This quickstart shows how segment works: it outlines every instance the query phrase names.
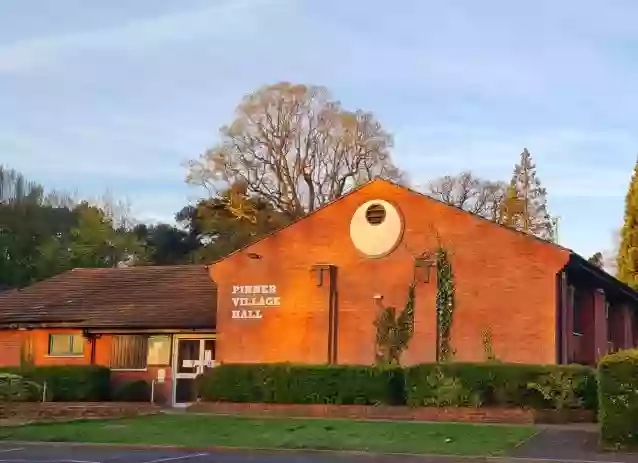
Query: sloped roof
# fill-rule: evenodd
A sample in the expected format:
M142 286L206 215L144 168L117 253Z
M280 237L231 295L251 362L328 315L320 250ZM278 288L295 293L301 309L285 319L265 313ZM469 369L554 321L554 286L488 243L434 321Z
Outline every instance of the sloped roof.
M376 183L386 184L419 197L424 201L428 201L433 202L448 208L456 210L464 214L468 214L478 220L484 221L495 227L507 230L508 232L518 234L528 239L554 248L568 253L573 255L574 251L556 243L545 240L535 236L499 223L468 211L460 207L445 202L409 187L381 178L375 178L354 188L343 195L336 198L322 206L300 217L286 225L278 229L266 234L236 250L216 260L213 264L227 259L246 250L254 245L283 230L294 226L298 223L342 200Z
M215 329L216 301L216 290L205 265L182 265L178 266L146 266L119 268L75 269L19 290L11 290L0 294L0 325L31 324L65 325L84 328Z
M309 213L304 215L281 228L265 235L219 259L214 263L219 262L246 251L256 244L279 232L284 229L289 228L337 202L375 183L383 183L420 197L425 201L435 202L445 207L459 211L464 214L468 214L479 220L487 222L492 226L506 230L511 233L518 234L529 240L534 241L567 253L570 257L565 269L578 269L585 270L608 290L622 295L638 303L638 292L616 278L612 275L590 263L584 258L571 249L553 242L547 241L535 236L504 225L445 202L421 192L385 179L377 178L369 181Z

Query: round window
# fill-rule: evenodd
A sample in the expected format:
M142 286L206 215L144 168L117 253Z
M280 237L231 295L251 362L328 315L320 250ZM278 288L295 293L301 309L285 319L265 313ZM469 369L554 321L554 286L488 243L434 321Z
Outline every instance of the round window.
M386 211L384 207L380 204L371 204L367 209L365 215L367 222L371 225L380 225L385 220L386 216Z

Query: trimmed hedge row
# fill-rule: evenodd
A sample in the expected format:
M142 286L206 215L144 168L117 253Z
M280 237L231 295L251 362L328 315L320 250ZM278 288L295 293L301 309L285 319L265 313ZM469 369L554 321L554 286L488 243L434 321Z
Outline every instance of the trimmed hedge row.
M208 401L267 403L330 404L358 404L362 405L385 404L397 405L405 403L405 390L402 370L398 368L376 368L364 366L336 366L276 364L224 364L211 370L199 378L198 391L201 398Z
M638 349L619 351L604 357L599 364L599 421L601 425L601 440L605 446L620 448L631 448L638 447Z
M110 397L110 370L104 367L96 366L44 366L42 367L32 367L23 369L17 368L1 368L0 372L13 373L21 376L25 379L42 385L46 384L48 401L89 402L107 401Z
M483 405L522 406L538 408L577 408L595 410L597 405L596 373L592 368L577 366L544 366L509 364L492 362L476 364L451 363L441 364L426 364L405 368L387 368L363 366L314 366L283 364L223 364L199 378L198 391L200 397L206 401L300 404L349 404L372 405L378 404L419 406L423 405L478 406Z

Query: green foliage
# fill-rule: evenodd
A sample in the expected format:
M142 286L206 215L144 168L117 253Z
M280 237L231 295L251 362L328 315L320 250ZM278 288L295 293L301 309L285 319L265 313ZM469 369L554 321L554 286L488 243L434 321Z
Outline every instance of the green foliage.
M455 303L455 287L452 269L447 250L440 245L436 252L437 284L436 306L438 329L438 361L445 361L451 360L453 353L451 343L451 333Z
M27 380L32 381L42 386L46 383L47 395L47 400L66 402L91 402L108 400L110 396L110 370L104 367L94 366L42 366L23 371L13 368L1 368L0 372L19 374Z
M426 364L405 368L334 365L310 366L283 364L226 364L213 369L198 379L198 392L204 401L313 404L379 404L398 405L406 403L412 406L495 406L528 407L540 409L553 409L575 408L595 410L597 406L597 386L595 370L582 366L546 366L497 363L458 363ZM565 392L567 385L573 387L573 392Z
M422 405L439 406L481 406L480 398L477 394L467 389L459 378L454 376L447 376L443 369L438 366L426 378L429 390L433 391L433 395L425 398Z
M414 317L415 289L414 285L410 285L408 289L408 294L406 303L403 311L397 316L395 307L383 308L374 323L376 330L376 336L375 340L376 348L376 363L379 365L400 365L400 358L404 350L408 347L414 331Z
M107 206L97 207L84 202L78 203L58 193L45 194L42 186L26 180L18 173L0 167L0 289L22 287L77 267L112 267L123 261L138 261L144 252L136 237L128 227L118 224Z
M359 404L364 405L387 404L397 405L405 403L403 374L401 368L360 366L324 365L310 366L286 364L225 364L210 370L199 379L199 393L204 401L311 404Z
M189 232L167 224L148 225L144 224L139 224L135 227L133 232L139 241L143 244L144 250L144 254L147 260L154 265L172 265L193 263L194 258L194 254L200 247L200 243L198 238Z
M491 328L487 328L482 331L482 342L485 360L488 361L497 361L497 358L494 352L493 347L493 343L492 332Z
M620 233L621 239L617 259L617 278L625 283L634 289L638 289L638 161L637 162L631 180L625 201L625 207L624 222Z
M0 402L34 402L42 400L42 386L36 382L25 379L23 376L12 373L0 373Z
M187 206L177 213L176 220L188 231L189 236L204 244L191 252L191 259L195 262L209 262L214 261L290 223L290 219L286 214L277 211L263 198L246 198L242 200L242 205L249 217L237 217L236 206L231 190L225 190L215 197L200 201L194 206Z
M150 402L151 396L151 387L149 383L143 380L137 380L133 381L128 381L120 383L116 386L111 398L113 401L120 402Z
M446 388L451 384L450 377L456 381L454 387L459 391L464 391L464 394L457 394L461 405L469 403L486 405L509 406L523 406L540 409L556 408L559 404L554 397L561 396L562 386L567 379L571 378L576 399L570 405L591 410L596 408L597 392L595 371L588 367L576 366L552 366L511 364L496 362L487 363L460 363L422 364L405 369L407 403L412 406L419 406L436 402L441 393L432 381L433 375L440 375L447 380ZM547 389L548 397L536 389L528 387L530 383L537 383ZM546 378L552 375L562 375L559 382ZM466 390L472 393L468 398ZM552 387L560 388L556 392Z
M638 446L638 349L621 351L608 355L601 360L598 367L599 375L599 421L601 425L601 439L606 446L621 448Z
M584 378L567 372L558 370L552 373L541 376L537 381L528 383L528 388L532 390L538 391L546 402L551 404L554 409L558 410L582 408L583 398L578 396L577 391L579 391Z

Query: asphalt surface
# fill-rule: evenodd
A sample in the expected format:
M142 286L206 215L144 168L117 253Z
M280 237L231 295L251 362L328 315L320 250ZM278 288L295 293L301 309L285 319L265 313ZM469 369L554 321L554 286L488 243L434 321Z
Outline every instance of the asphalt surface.
M260 451L188 449L165 448L138 446L134 448L126 446L57 444L0 443L0 463L330 463L472 463L476 462L511 463L593 463L597 462L616 463L638 463L638 454L601 453L597 451L597 433L582 431L560 430L545 430L516 449L510 456L498 457L474 457L394 455L382 455L347 453L300 451Z
M638 454L603 452L598 451L598 433L594 431L556 429L545 429L526 442L521 445L510 454L514 457L524 458L539 461L588 462L627 463L638 463Z
M122 447L56 444L1 444L0 449L0 463L330 463L387 463L391 462L408 463L448 463L462 460L434 457L387 455L349 454L304 452L228 451L223 450L217 451L144 448L131 449ZM476 461L486 461L481 459Z

